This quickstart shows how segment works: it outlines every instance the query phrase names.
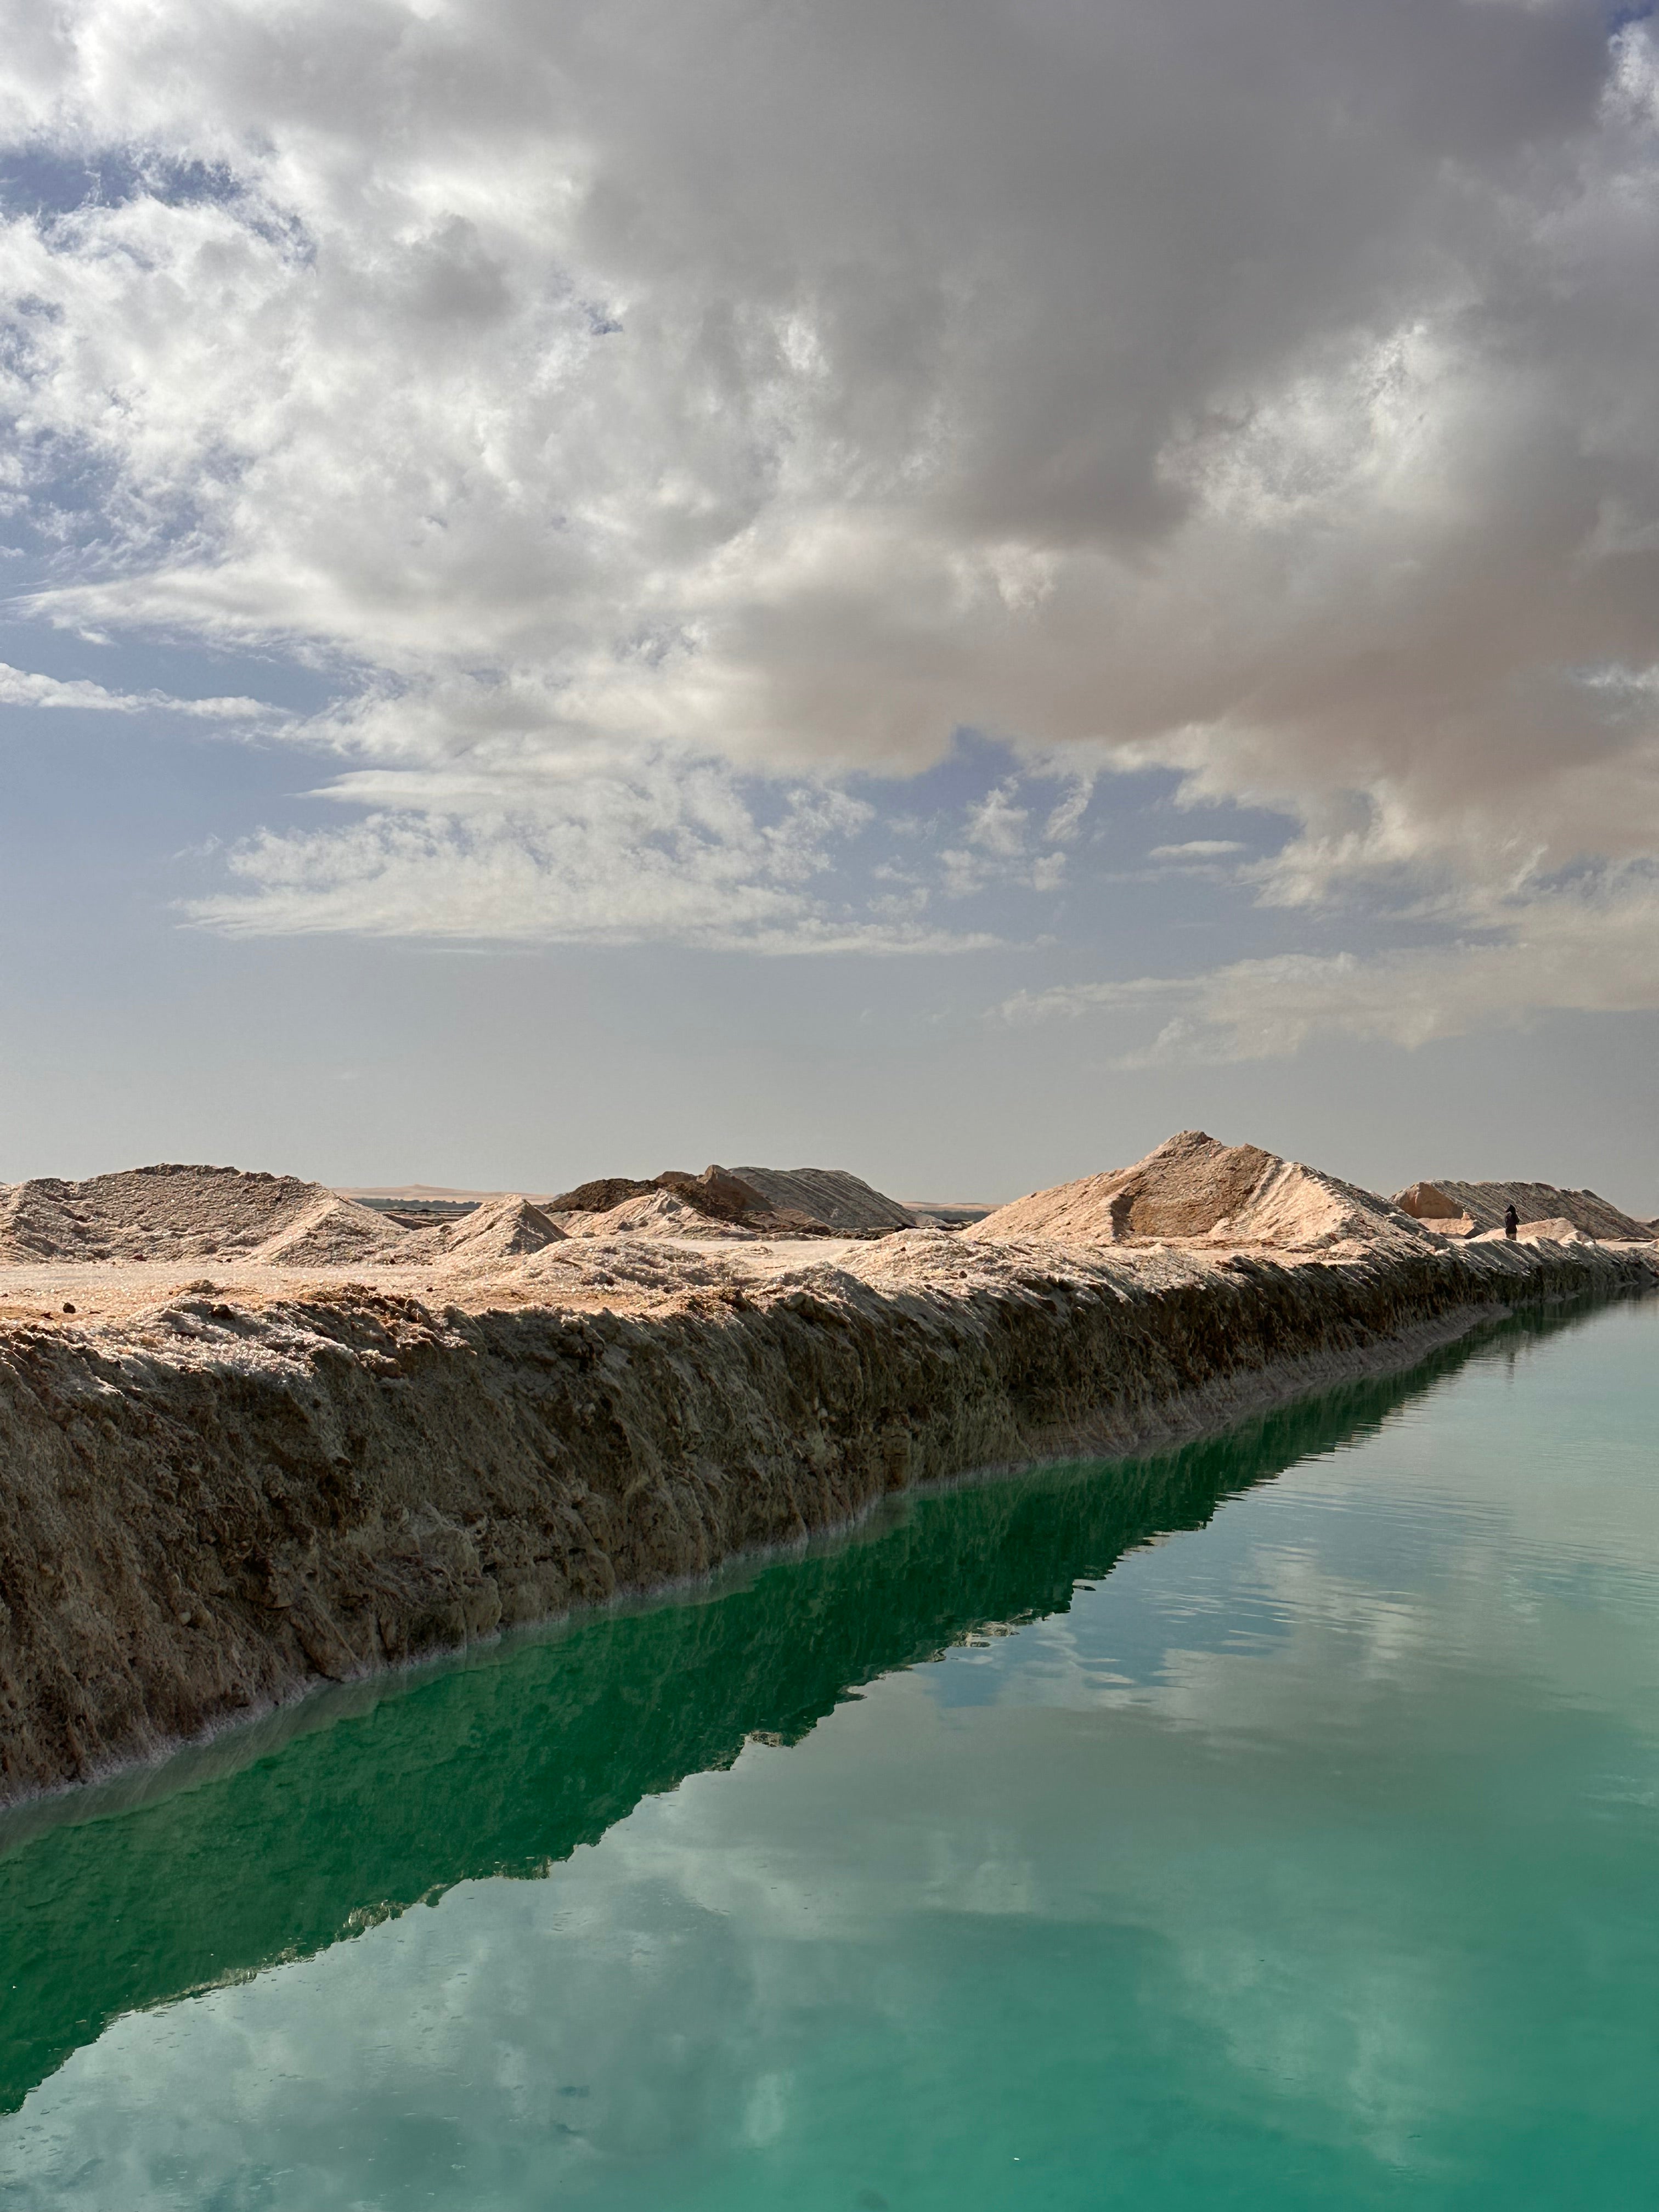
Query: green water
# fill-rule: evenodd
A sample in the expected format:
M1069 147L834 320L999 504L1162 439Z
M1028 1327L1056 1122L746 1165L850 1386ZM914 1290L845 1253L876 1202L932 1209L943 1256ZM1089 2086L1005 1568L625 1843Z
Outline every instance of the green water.
M597 2212L1001 2212L1001 2208L1653 2207L1659 2175L1659 1300L1552 1323L1516 1323L1401 1377L1325 1394L1213 1443L1125 1467L1066 1468L904 1502L854 1538L669 1605L598 1617L421 1674L333 1693L141 1779L0 1823L0 2207L71 2212L387 2212L590 2206Z

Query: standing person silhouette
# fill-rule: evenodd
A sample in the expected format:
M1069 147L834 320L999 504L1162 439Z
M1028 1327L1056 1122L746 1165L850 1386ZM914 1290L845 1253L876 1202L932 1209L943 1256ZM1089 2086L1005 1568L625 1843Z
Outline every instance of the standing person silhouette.
M1504 1216L1504 1229L1505 1238L1512 1241L1516 1237L1519 1224L1517 1210L1512 1202L1506 1206Z

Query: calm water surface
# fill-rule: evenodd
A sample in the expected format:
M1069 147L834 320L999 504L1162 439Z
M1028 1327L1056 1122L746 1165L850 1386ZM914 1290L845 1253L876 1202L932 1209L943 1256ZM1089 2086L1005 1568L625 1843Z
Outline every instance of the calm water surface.
M133 1784L0 1825L0 2208L289 2212L594 2207L594 2212L1001 2212L1001 2208L1653 2207L1659 2187L1659 1300L1548 1325L1517 1324L1402 1378L1325 1395L1212 1443L1124 1468L1072 1468L908 1502L851 1540L740 1577L695 1601L600 1617L423 1674L340 1692Z

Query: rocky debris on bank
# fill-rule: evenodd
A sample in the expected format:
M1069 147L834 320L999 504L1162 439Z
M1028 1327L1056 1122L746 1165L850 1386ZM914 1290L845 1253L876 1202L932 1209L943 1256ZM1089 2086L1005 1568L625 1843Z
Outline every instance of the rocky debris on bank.
M1226 1146L1200 1131L1184 1131L1168 1139L1136 1164L1036 1193L998 1209L962 1231L965 1237L982 1241L1036 1237L1067 1243L1200 1243L1304 1251L1387 1242L1420 1243L1421 1227L1390 1202L1333 1176L1249 1145Z
M1650 1241L1654 1225L1628 1215L1589 1189L1565 1189L1539 1182L1466 1182L1443 1179L1414 1183L1396 1195L1394 1203L1406 1212L1431 1226L1455 1232L1459 1220L1469 1223L1471 1234L1502 1228L1506 1209L1512 1205L1523 1224L1560 1220L1599 1242Z

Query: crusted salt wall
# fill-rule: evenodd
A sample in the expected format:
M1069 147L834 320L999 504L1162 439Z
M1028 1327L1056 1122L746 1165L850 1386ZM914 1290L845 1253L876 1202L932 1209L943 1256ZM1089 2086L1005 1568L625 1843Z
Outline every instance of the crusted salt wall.
M496 1304L442 1310L368 1286L259 1303L189 1294L125 1318L0 1329L0 1796L14 1797L85 1777L330 1678L382 1666L570 1607L702 1573L743 1548L787 1542L855 1516L888 1489L1076 1449L1113 1450L1188 1433L1325 1376L1361 1370L1510 1304L1651 1284L1651 1251L1490 1245L1295 1258L1169 1251L1097 1255L1037 1244L988 1247L924 1231L858 1249L841 1261L693 1289L648 1312Z

